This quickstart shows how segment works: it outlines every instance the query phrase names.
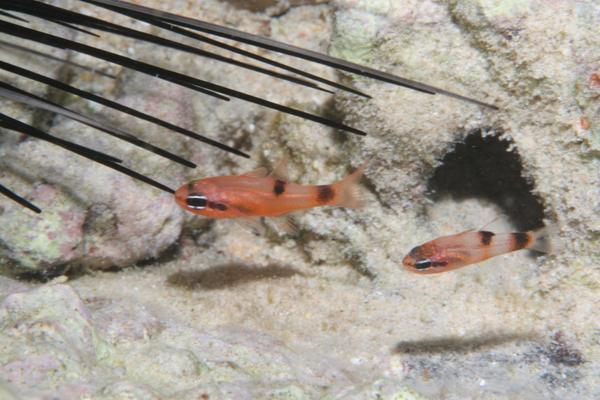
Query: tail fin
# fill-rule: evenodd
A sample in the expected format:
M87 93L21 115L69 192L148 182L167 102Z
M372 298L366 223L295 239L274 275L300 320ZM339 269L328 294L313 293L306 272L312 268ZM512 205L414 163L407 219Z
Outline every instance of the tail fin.
M560 232L560 228L557 224L553 224L539 229L535 231L531 232L533 236L533 240L532 244L527 247L533 250L545 253L557 253L563 248L563 244L559 236Z
M338 193L339 197L336 203L337 206L348 208L359 208L365 206L366 202L361 192L359 182L363 175L367 165L367 162L363 162L354 172L335 184L336 189L336 193Z

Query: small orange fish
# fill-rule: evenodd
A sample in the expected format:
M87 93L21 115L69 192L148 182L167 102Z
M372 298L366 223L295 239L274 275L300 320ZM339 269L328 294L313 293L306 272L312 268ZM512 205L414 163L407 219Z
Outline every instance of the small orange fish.
M454 235L444 236L425 243L412 249L403 259L403 265L410 271L421 274L432 274L445 272L483 261L492 257L523 249L529 249L548 253L556 243L554 230L547 227L536 231L520 232L497 234L487 231L468 231Z
M213 218L274 217L305 209L322 206L336 206L354 208L362 206L363 202L357 189L357 184L363 173L367 163L362 164L356 171L342 180L328 185L301 185L287 182L287 161L283 159L269 176L264 168L237 176L223 176L211 177L193 181L179 188L175 193L175 199L178 205L187 211Z

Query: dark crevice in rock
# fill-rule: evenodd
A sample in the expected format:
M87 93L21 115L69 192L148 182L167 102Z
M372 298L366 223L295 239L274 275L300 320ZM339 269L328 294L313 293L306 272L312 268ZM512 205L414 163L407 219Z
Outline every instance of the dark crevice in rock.
M347 115L340 109L336 103L336 100L334 96L331 96L321 107L320 113L322 117L326 118L341 124L347 123L354 124L357 122L355 121L350 121L346 120ZM350 133L333 129L333 135L334 141L341 146L349 142L350 139L354 137L361 139L361 137L354 135Z
M278 0L229 0L227 1L237 8L244 9L254 12L263 12L270 7L275 6L278 2Z
M515 227L520 230L534 229L543 226L544 209L542 200L532 193L534 186L532 182L524 177L520 156L514 147L514 142L501 137L501 131L494 134L482 134L482 130L477 130L470 133L462 143L458 143L453 150L445 155L440 166L436 169L428 184L433 201L449 196L457 200L463 200L469 198L478 198L497 204Z
M178 243L174 243L158 254L157 256L148 258L140 261L135 264L138 267L144 267L162 265L179 259L181 254L181 248Z
M69 264L63 264L52 266L38 270L19 271L19 267L15 263L14 267L16 271L13 276L20 280L28 282L34 282L45 283L50 281L62 275L64 275L69 271L72 266Z
M330 0L288 0L284 1L278 0L228 0L234 7L247 10L253 12L265 12L272 18L278 18L288 13L291 9L302 6L312 6L330 3Z
M53 112L39 108L32 108L32 121L31 125L43 131L47 132L55 125L57 114ZM39 96L53 103L64 106L68 98L68 94L62 91L49 86L47 86L46 94ZM62 64L57 70L55 79L62 82L68 82L71 78L73 72L68 65ZM23 90L28 91L26 87L22 87Z

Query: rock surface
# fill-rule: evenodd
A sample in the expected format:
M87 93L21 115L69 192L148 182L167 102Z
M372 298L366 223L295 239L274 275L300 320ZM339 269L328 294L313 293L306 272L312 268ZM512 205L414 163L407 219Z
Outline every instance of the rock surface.
M113 67L97 65L120 76L116 82L88 74L71 74L72 84L99 93L250 152L254 160L249 162L69 97L61 100L72 109L104 114L110 121L196 162L200 167L190 171L62 118L43 119L52 132L125 158L126 164L174 187L199 176L240 173L288 156L292 181L323 184L340 178L363 161L370 160L364 183L368 206L360 210L321 208L298 215L299 236L280 235L270 221L261 237L230 221L209 221L181 213L170 197L45 143L0 135L1 182L42 206L44 213L35 217L4 199L0 216L0 269L50 278L65 272L128 266L159 256L159 261L114 272L90 272L45 285L0 277L0 397L28 398L127 398L420 399L597 398L600 354L596 313L600 276L599 230L600 63L599 6L595 1L538 2L434 1L343 0L286 8L283 2L251 2L257 13L231 2L143 2L152 6L230 26L333 55L497 104L501 111L487 110L443 96L431 96L283 57L289 64L351 85L374 96L369 100L302 89L248 71L111 37L101 45L128 52L148 62L180 69L205 79L307 111L333 116L370 133L366 138L354 137L240 101L222 102ZM411 247L435 237L481 227L498 232L539 227L545 224L559 224L563 249L547 256L517 252L440 276L416 276L401 269L401 259ZM27 109L9 105L15 117L31 118ZM99 45L98 39L79 35L76 39ZM88 57L69 55L82 64L93 62ZM132 24L127 18L111 16L117 23Z

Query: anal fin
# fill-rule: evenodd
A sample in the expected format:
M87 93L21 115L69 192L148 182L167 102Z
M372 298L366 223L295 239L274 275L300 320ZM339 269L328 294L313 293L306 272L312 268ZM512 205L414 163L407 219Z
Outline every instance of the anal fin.
M278 229L286 234L293 236L297 236L299 232L299 229L295 220L292 216L287 215L281 216L273 218L274 223Z
M257 235L264 235L265 231L265 228L262 222L260 217L247 217L243 218L237 218L233 220L241 226L241 227L246 229Z

